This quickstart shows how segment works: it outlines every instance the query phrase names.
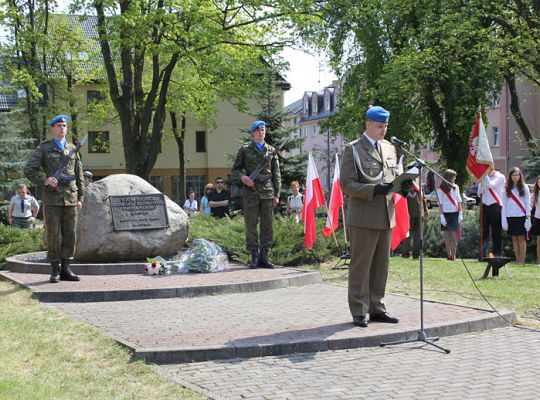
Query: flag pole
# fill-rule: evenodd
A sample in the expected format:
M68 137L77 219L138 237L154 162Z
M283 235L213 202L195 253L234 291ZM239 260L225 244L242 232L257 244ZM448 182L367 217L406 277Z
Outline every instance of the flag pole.
M483 234L483 203L482 199L483 195L481 192L479 199L480 205L480 210L479 214L480 220L480 237L479 256L479 260L483 262L483 239L484 241Z
M345 242L348 243L348 240L346 228L346 223L344 207L342 204L341 208L343 224L344 236Z
M338 249L338 251L341 251L341 247L340 247L335 234L335 232L332 228L332 235L334 239L336 245ZM326 203L326 202L325 202L326 218L327 220L329 215L328 209L328 207Z

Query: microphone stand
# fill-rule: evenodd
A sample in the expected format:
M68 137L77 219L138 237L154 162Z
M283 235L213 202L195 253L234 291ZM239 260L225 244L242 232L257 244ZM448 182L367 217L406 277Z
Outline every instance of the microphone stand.
M419 256L420 274L420 328L416 339L412 339L388 342L381 342L379 346L383 347L389 345L394 345L417 342L422 342L438 348L448 354L451 351L432 342L439 340L439 337L427 337L427 336L424 330L424 308L423 285L424 281L423 270L423 254L424 240L423 236L424 210L422 210L420 224L420 251ZM421 204L423 198L422 175L422 168L424 167L439 177L444 182L448 184L452 187L456 186L449 182L438 173L430 167L421 159L412 154L406 149L403 147L406 143L400 144L401 143L391 142L404 153L411 157L415 160L415 167L418 167L420 177L419 200Z

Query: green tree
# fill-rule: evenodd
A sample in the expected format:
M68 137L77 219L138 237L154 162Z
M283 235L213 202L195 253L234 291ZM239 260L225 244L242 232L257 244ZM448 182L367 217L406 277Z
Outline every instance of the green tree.
M481 13L459 0L378 0L358 1L332 0L328 4L324 27L334 63L346 75L339 106L340 112L332 123L336 132L357 137L362 130L365 111L371 103L381 105L392 111L388 136L393 135L414 143L424 143L432 138L444 164L458 172L458 183L463 184L469 179L465 169L468 145L476 111L488 104L490 93L498 91L501 83L496 61L491 55L494 38Z
M24 178L23 169L30 155L29 147L35 140L21 137L17 122L19 116L13 114L17 114L13 112L8 124L8 118L0 118L0 192L6 194L15 192L16 188L19 183L30 183Z
M229 49L244 49L240 53L252 55L271 55L283 42L285 29L293 16L307 15L312 4L301 1L287 1L283 0L271 2L260 0L246 2L216 1L211 2L182 0L178 1L160 0L154 2L145 0L94 0L93 7L97 13L99 41L107 75L111 100L120 118L127 172L147 178L156 161L162 136L171 84L175 69L190 64L194 69L205 68L204 60L215 52L222 54ZM235 73L238 79L243 79L242 74Z

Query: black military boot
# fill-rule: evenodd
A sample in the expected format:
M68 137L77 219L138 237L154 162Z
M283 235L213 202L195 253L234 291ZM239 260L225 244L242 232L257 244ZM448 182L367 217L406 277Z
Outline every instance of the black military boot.
M71 271L69 267L71 262L67 259L62 259L61 268L60 278L61 280L70 281L78 281L80 280L79 276L78 276Z
M261 249L259 264L260 267L265 268L272 269L275 267L274 266L270 261L268 258L268 249L263 249L265 248Z
M60 262L56 260L55 260L51 262L51 264L52 272L50 277L49 282L54 283L58 283L60 280Z
M252 269L253 269L257 268L259 264L259 260L258 249L252 249L251 252L251 263L249 264L249 268Z

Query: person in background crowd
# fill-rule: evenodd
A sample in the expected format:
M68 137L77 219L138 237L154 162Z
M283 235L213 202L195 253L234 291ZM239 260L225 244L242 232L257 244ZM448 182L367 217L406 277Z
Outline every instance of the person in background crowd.
M512 167L509 171L506 187L503 197L503 203L501 217L502 223L502 227L512 238L516 262L519 264L525 264L526 248L526 234L532 227L530 217L531 212L530 203L530 192L528 187L525 182L522 172L518 167Z
M92 183L93 175L90 171L84 171L83 173L84 183L84 187L88 187L87 186Z
M229 205L231 198L230 192L224 188L224 179L218 176L215 180L214 190L210 191L207 195L208 200L208 204L211 208L211 215L217 218L222 218L229 215Z
M298 181L293 181L290 186L292 193L292 195L288 197L287 204L287 213L290 215L294 215L295 222L300 222L303 207L303 203L304 197L300 192L299 194L300 185Z
M482 197L483 217L483 223L482 227L483 233L483 243L487 243L489 239L489 234L491 229L493 248L493 252L494 256L502 256L502 227L501 220L502 200L504 193L506 181L505 176L492 167L483 178L478 186L478 195ZM483 246L484 254L488 254L488 248Z
M208 193L214 189L214 187L212 183L207 183L209 184L205 185L203 193L203 197L201 199L200 210L201 214L206 215L210 215L211 211L211 208L208 203Z
M66 140L69 117L65 115L58 115L50 121L51 139L42 142L32 153L23 172L30 181L43 184L44 188L43 199L46 225L47 259L51 264L52 272L49 281L55 284L61 280L74 281L80 281L79 277L70 270L70 260L74 257L76 242L76 230L78 214L82 207L83 195L83 170L79 152L72 153L58 180L53 176L56 170L63 165L63 161L76 146Z
M459 188L457 185L453 188L445 182L441 182L440 186L436 192L439 204L440 221L447 253L447 259L452 261L456 259L457 248L460 232L460 226L463 220L462 211L462 201ZM455 170L448 169L443 172L443 178L453 184L455 184L457 174Z
M398 175L398 162L396 148L388 141L384 140L388 125L390 112L379 106L373 106L366 111L366 129L359 138L347 144L344 151L340 174L342 191L349 196L348 211L348 224L350 235L351 256L349 269L348 292L348 302L354 325L364 328L368 327L367 313L369 313L369 322L398 323L398 319L387 312L384 300L390 257L391 233L395 223L394 201L391 192L392 182Z
M275 268L268 256L273 239L273 231L274 209L278 204L281 186L281 178L278 155L273 153L276 148L265 142L266 130L266 123L262 121L254 121L249 130L252 135L252 140L241 145L238 151L232 169L233 175L243 183L243 200L246 248L251 254L250 268ZM250 175L260 165L265 165L259 177L251 179ZM257 230L259 226L260 236Z
M409 235L403 242L402 258L409 258L412 249L412 255L414 259L419 259L421 245L420 232L420 225L422 221L422 218L427 212L426 204L423 198L420 200L420 191L419 180L417 180L413 186L414 191L407 195L407 203L409 215L409 220L410 226Z
M188 197L185 201L183 205L183 208L189 216L194 215L198 210L198 204L196 199L195 201L195 194L193 190L189 190Z
M12 197L8 208L8 223L14 228L19 228L21 229L30 228L34 222L39 210L39 204L35 198L29 194L26 184L18 184L17 195Z
M531 214L533 217L531 233L536 236L537 263L540 265L540 206L539 208L540 200L540 176L538 176L535 181L533 190L533 194L531 197Z

